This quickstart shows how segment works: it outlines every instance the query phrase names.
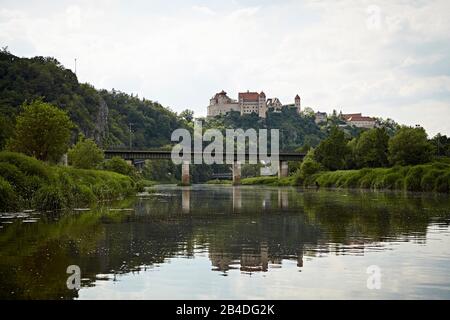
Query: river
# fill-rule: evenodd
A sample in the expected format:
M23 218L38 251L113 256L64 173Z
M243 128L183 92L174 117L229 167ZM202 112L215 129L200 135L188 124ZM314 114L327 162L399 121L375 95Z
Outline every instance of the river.
M4 213L0 217L0 298L7 299L324 299L450 299L450 197L446 195L381 192L306 190L288 187L196 185L191 187L166 186L157 186L138 196L108 204L98 204L95 208L61 213L41 212ZM80 271L81 289L68 288L68 266L77 266Z

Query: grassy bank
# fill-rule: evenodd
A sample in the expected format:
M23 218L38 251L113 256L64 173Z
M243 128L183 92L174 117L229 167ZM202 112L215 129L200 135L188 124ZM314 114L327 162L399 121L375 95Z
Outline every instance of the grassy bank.
M286 177L282 178L279 178L275 176L261 176L263 177L259 177L245 178L241 180L241 184L244 185L262 185L281 186L285 186L294 185L295 180L293 176Z
M309 187L336 188L346 188L380 190L393 190L423 192L429 192L450 193L450 163L447 161L440 161L427 164L412 166L398 166L390 168L368 168L357 170L324 171L313 174L302 179L299 174L280 179L277 177L262 177L246 178L241 181L242 185L300 186ZM222 182L210 181L211 184Z
M97 170L86 170L60 166L52 166L21 154L9 152L0 152L0 211L6 211L24 209L54 210L88 205L94 202L113 200L134 193L140 186L129 177L113 172Z
M295 179L293 176L288 177L279 179L278 177L270 176L264 176L260 177L255 177L245 178L241 179L241 185L264 185L281 186L294 185ZM210 180L206 182L206 184L217 185L232 185L232 180L222 180L216 179L214 180Z
M296 175L296 184L307 187L312 186L339 188L354 188L378 190L388 189L391 190L450 193L450 164L445 162L434 162L434 163L412 166L398 166L390 168L367 168L359 170L341 170L329 172L320 172L301 179Z
M213 179L215 180L210 180L206 182L206 184L219 185L231 185L232 183L232 181L231 180L227 180Z

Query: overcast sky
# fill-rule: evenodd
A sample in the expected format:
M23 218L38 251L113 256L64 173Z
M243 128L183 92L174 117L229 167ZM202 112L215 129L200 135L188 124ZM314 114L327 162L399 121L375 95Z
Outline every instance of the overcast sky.
M74 69L74 58L77 58L77 74L81 82L88 82L99 88L116 89L160 102L178 112L186 108L194 109L196 116L205 116L210 97L223 88L234 99L241 90L265 91L267 97L279 97L282 103L292 103L297 92L302 96L302 105L311 107L315 110L330 112L335 109L348 113L361 112L366 115L388 117L407 125L422 124L432 136L438 132L450 135L450 0L324 1L316 0L294 1L202 1L198 0L156 1L20 1L0 0L0 46L7 46L13 54L28 57L38 55L55 57L68 68Z

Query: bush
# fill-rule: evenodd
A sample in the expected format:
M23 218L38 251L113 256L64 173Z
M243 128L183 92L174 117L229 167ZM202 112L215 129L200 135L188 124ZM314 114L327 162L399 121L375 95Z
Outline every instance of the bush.
M21 171L26 175L34 175L38 176L42 178L48 179L50 175L50 171L46 165L40 161L34 158L26 156L22 154L11 152L4 151L0 153L0 162L4 162L9 163L14 165Z
M17 198L14 191L12 187L8 182L1 177L0 178L0 211L2 212L10 210L15 210L18 206L17 202Z
M57 186L53 185L47 185L40 188L36 193L33 199L33 203L36 208L40 210L59 210L67 207L67 200L61 190Z
M305 159L302 163L298 172L296 175L296 179L300 182L305 180L308 176L312 175L322 170L323 170L323 168L320 163L316 162L315 160L310 158L309 159Z
M423 172L423 168L421 167L414 167L409 170L407 175L405 178L405 186L406 190L411 191L421 191L421 181Z
M436 179L441 173L442 175L442 171L438 171L438 170L433 169L431 170L430 170L424 174L421 180L421 190L424 191L434 191L436 183Z
M368 189L372 188L373 182L376 177L375 171L369 170L361 177L359 187L364 189Z
M114 172L118 173L132 177L134 177L136 174L134 167L127 163L126 161L119 157L113 157L112 159L108 160L106 160L103 164L103 169Z
M13 187L16 192L21 193L25 191L26 177L16 166L9 163L0 163L0 176L2 177L9 182L9 184Z
M68 160L70 164L77 168L88 169L94 169L103 161L104 157L102 150L96 144L93 139L81 139L74 147L69 150L68 155Z
M448 173L444 175L440 175L436 180L435 185L435 191L445 193L449 193L450 191L450 173Z
M383 181L383 188L392 190L395 189L403 189L403 177L398 173L387 173L384 178Z
M354 172L350 173L349 173L344 182L343 187L349 188L353 188L358 187L359 183L359 181L363 175L364 174L359 171Z
M2 194L0 199L2 208L21 208L34 206L39 209L46 210L55 210L89 204L97 200L111 200L128 195L136 190L137 184L129 177L113 172L94 170L77 169L69 167L53 166L46 165L33 158L9 152L0 152L0 171L2 184L0 188Z
M359 170L348 170L319 172L311 175L302 181L303 186L311 186L318 185L322 187L352 188L373 189L407 190L408 191L425 191L450 192L450 166L442 162L429 164L413 166L396 166L390 169L384 168L366 168Z

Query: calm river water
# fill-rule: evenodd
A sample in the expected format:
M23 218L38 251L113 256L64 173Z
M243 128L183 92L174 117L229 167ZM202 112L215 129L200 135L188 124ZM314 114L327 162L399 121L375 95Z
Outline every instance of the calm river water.
M112 204L101 205L91 210L76 210L62 214L29 212L0 215L0 298L51 299L311 299L315 298L340 299L450 299L450 197L445 195L342 191L321 191L257 186L241 187L196 185L192 187L158 186L144 194ZM81 289L68 289L66 269L71 265L79 266L81 273ZM368 273L368 268L380 272L375 274Z

